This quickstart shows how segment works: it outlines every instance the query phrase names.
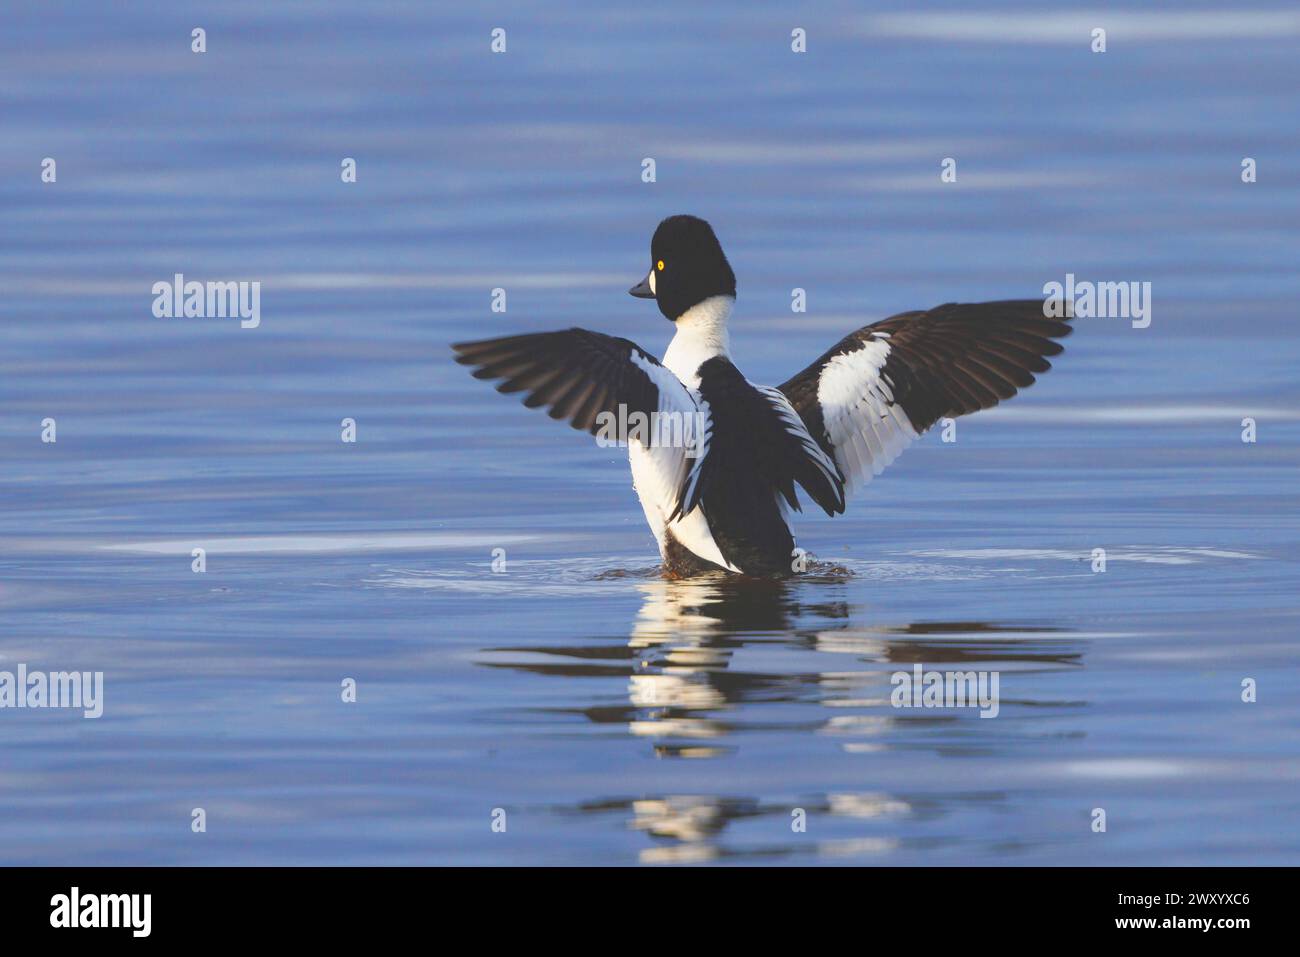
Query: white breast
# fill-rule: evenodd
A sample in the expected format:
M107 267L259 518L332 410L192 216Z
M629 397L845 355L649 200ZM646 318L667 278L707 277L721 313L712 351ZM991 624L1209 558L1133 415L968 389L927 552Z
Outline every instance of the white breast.
M683 456L680 449L648 448L633 440L628 447L634 485L648 522L663 555L667 531L680 544L699 557L734 571L740 571L724 559L699 508L669 524L667 518L677 504ZM703 301L676 320L677 331L664 356L663 365L688 388L707 421L708 407L698 392L699 378L697 371L704 362L718 355L729 356L729 342L726 323L735 299L728 296L717 296Z
M629 457L633 478L633 483L648 523L659 545L661 556L665 557L666 533L670 531L677 542L699 557L734 571L740 571L724 559L709 529L704 515L698 507L670 524L666 519L676 505L678 489L675 483L666 482L659 461L663 457L661 449L648 449L635 441L629 443Z

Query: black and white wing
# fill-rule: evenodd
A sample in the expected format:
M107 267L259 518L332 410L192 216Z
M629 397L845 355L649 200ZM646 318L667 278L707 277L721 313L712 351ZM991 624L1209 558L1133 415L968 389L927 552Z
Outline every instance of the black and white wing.
M904 449L939 419L986 409L1015 395L1051 367L1046 357L1060 354L1064 347L1055 341L1071 333L1066 321L1044 317L1043 300L1016 300L973 304L948 304L929 310L899 314L853 332L778 389L787 396L812 435L841 468L849 492L860 487L890 464Z
M728 359L719 356L709 359L699 367L701 402L709 409L709 436L707 454L696 459L689 473L683 495L670 519L689 512L713 493L735 498L740 487L757 479L767 490L779 493L793 510L801 510L795 490L796 483L830 516L845 511L843 480L830 454L818 446L785 395L776 389L757 386L747 380Z
M496 390L505 393L525 392L524 404L530 408L546 407L551 418L568 421L573 428L596 434L606 431L611 421L626 423L636 412L648 419L666 414L695 416L699 410L693 393L654 357L629 340L578 328L561 331L521 335L453 344L457 362L474 367L473 375L480 379L502 379ZM657 445L653 451L654 467L666 489L681 489L689 463L686 449L679 445ZM708 448L696 447L691 452L703 456ZM696 437L701 444L707 441L707 433Z

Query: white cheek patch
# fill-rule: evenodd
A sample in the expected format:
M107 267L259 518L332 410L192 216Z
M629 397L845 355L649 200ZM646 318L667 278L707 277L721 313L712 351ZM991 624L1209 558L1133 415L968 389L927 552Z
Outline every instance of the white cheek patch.
M652 268L649 274L648 281L652 293L656 293L656 271Z

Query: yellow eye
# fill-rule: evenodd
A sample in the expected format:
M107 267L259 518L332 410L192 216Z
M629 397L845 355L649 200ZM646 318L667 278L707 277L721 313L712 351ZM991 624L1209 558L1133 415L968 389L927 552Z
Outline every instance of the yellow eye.
M663 271L665 267L664 261L660 259L657 263L657 267L658 271Z

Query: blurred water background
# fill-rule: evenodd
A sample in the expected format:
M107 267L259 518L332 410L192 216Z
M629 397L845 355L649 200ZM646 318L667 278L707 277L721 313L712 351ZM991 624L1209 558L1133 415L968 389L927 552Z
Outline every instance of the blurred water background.
M233 2L9 5L0 16L0 667L105 672L103 718L55 710L0 710L0 863L425 863L1296 864L1300 848L1297 553L1300 14L1292 3L952 4L491 4ZM663 582L623 457L492 392L449 361L451 340L579 325L627 336L660 355L672 329L625 290L644 274L653 225L676 211L712 220L740 277L733 353L751 379L776 384L862 323L946 301L1038 296L1049 280L1150 281L1151 327L1111 318L1082 321L1054 371L1008 406L959 421L955 444L927 435L835 521L808 512L796 531L822 564L785 586ZM892 709L889 677L914 665L1000 672L1000 715ZM152 283L186 278L261 282L261 324L152 316ZM791 313L792 288L807 290L808 313ZM490 53L492 28L506 29L507 53ZM207 53L190 52L192 28L207 30ZM939 182L944 157L957 160L957 182ZM206 548L207 573L191 572L192 548ZM357 183L341 182L342 158L357 160ZM1242 679L1258 681L1258 702L1241 702ZM507 312L490 311L492 288L507 290ZM1241 182L1242 158L1257 161L1258 182ZM357 680L357 703L340 702L343 679ZM807 30L807 53L791 52L793 28ZM1095 26L1107 29L1106 53L1090 51ZM41 182L43 158L57 160L57 182Z

